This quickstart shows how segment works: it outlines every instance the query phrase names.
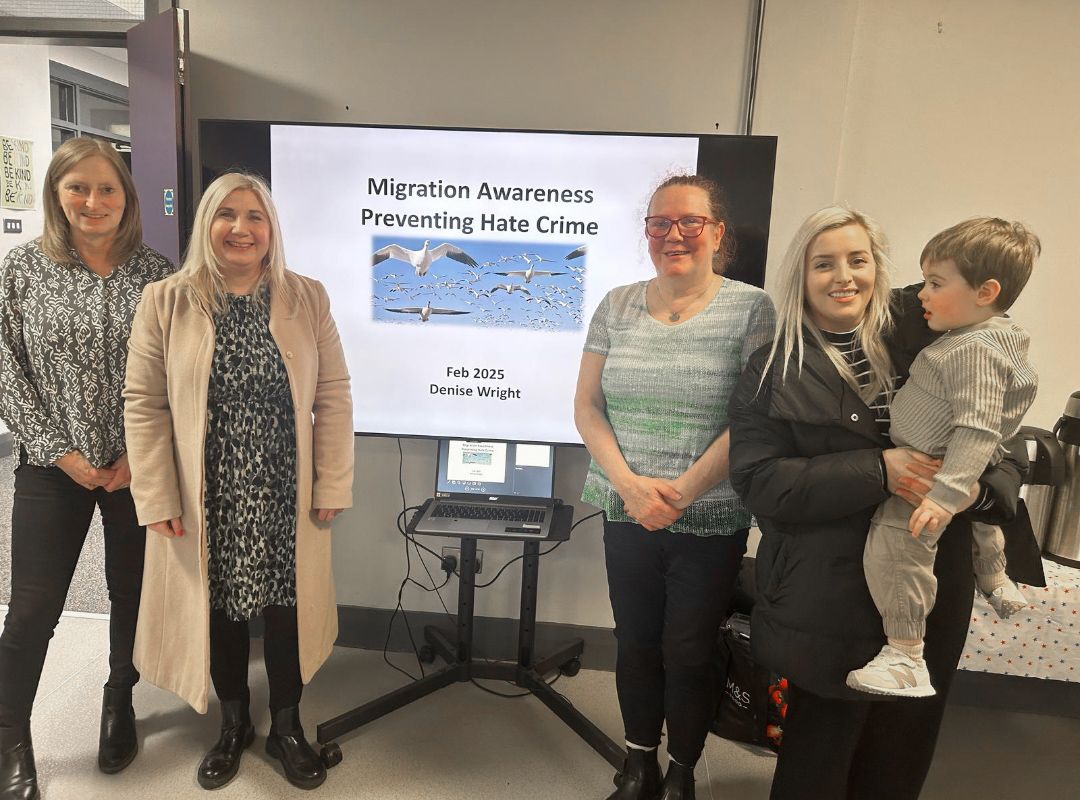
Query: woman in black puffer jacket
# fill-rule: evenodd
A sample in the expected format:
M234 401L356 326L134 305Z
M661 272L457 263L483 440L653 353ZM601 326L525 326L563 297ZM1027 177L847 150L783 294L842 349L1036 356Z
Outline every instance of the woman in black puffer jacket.
M846 688L846 674L875 656L884 642L881 620L867 588L861 563L872 512L892 492L911 498L925 490L939 464L922 453L892 446L888 439L888 399L905 378L913 356L932 339L915 296L918 287L891 292L883 237L873 220L849 209L834 207L817 212L804 223L783 261L776 341L753 355L731 399L731 480L756 518L763 536L757 554L758 597L752 616L752 646L757 662L789 678L791 689L783 742L772 787L773 800L917 798L930 765L952 675L963 650L974 592L970 518L999 524L1012 518L1025 460L1022 450L984 474L968 512L957 517L941 537L935 569L939 582L937 603L928 620L925 656L937 695L928 699L882 701Z

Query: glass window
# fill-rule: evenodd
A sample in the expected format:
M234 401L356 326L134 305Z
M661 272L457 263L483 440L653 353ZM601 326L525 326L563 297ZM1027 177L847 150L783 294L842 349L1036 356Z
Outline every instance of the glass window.
M75 89L72 85L53 80L50 84L50 93L52 118L71 122L76 122Z
M90 136L110 142L121 153L130 152L130 122L125 87L59 63L50 61L50 98L53 124L51 134L54 152L64 141L77 136Z
M80 88L79 93L79 101L80 127L89 128L119 136L130 136L129 111L127 104L117 100Z
M64 142L76 135L74 131L54 126L52 128L52 148L54 152Z

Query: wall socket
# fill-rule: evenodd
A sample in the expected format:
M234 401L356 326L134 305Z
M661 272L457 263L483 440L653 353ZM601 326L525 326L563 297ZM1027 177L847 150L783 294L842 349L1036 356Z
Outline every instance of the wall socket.
M458 570L460 573L461 557L461 549L458 547L443 547L441 550L441 555L444 559L448 556L452 556L456 558L458 562ZM482 574L483 558L483 551L477 548L476 553L476 563L475 574Z
M21 219L15 218L3 218L3 233L22 233L22 223Z

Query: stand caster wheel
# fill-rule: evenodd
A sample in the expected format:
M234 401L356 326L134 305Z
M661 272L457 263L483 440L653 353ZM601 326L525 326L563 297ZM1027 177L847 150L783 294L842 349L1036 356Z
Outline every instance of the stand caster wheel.
M338 744L331 742L322 747L320 753L320 758L326 768L329 769L341 763L342 759L342 753Z
M418 654L421 662L426 664L430 664L434 663L436 656L436 650L430 645L423 645L419 650Z
M573 677L578 674L581 668L581 663L580 658L574 657L560 666L559 670L562 675L569 677Z

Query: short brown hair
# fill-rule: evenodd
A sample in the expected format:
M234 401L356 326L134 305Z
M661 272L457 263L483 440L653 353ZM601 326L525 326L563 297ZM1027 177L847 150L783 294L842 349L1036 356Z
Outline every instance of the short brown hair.
M920 264L951 259L968 284L976 289L989 279L997 280L1002 288L993 307L1004 312L1013 305L1028 281L1035 262L1041 251L1041 244L1037 236L1019 222L1011 222L998 218L983 217L966 220L934 236L925 246L920 257Z
M679 174L670 176L657 186L653 193L653 197L662 190L674 186L688 186L700 189L706 193L712 218L725 224L726 230L713 260L713 272L721 275L734 258L736 246L734 231L728 220L729 215L726 199L722 188L716 180L702 175Z
M111 255L121 264L131 257L142 244L142 232L140 211L137 194L128 168L114 147L108 142L88 137L78 137L67 140L55 152L46 171L43 190L44 225L40 245L43 252L55 262L68 264L72 263L71 254L70 227L59 201L58 190L61 179L84 159L95 156L102 156L114 167L125 195L125 207L115 238Z

